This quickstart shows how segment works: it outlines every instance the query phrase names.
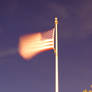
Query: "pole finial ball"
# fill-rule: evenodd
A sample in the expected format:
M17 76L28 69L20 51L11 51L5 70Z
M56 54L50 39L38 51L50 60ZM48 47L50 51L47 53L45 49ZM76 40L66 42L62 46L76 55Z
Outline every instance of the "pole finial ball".
M55 24L58 24L58 19L59 18L55 17Z

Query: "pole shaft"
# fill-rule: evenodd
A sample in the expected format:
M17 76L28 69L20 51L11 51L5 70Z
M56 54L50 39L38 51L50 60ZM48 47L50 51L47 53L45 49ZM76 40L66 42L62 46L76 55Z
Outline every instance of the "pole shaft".
M56 38L56 42L55 55L55 92L59 92L59 77L58 74L59 76L58 72L59 74L58 66L58 20L56 16L55 19L55 26Z

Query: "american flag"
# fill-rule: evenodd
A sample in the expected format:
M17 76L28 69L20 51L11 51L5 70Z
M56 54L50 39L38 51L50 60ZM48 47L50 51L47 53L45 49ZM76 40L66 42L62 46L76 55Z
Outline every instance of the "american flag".
M25 59L29 59L33 58L33 57L41 52L49 50L54 49L54 32L55 34L54 29L53 27L52 29L44 32L42 32L31 34L25 35L20 37L19 42L19 54Z

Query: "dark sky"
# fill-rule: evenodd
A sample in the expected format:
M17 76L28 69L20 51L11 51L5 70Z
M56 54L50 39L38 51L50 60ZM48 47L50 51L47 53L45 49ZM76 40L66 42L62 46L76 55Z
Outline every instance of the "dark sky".
M87 88L89 88L89 86L92 82L92 17L92 0L39 0L0 0L0 92L54 92L54 68L55 70L54 63L54 54L52 50L41 53L28 62L20 57L17 50L18 48L18 40L21 35L32 33L41 32L49 29L53 27L54 23L54 17L58 15L59 21L58 29L59 33L59 66L60 92L82 92L82 89Z

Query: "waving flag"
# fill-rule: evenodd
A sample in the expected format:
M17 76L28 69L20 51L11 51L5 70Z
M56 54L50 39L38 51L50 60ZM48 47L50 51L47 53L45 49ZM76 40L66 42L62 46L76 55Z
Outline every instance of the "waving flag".
M54 49L54 28L45 32L41 32L32 34L25 35L20 37L19 42L19 54L25 59L30 59L41 52L48 50Z
M59 18L55 17L55 22L54 20L55 24L55 28L52 29L45 32L41 32L33 34L29 35L31 34L27 35L21 36L19 42L19 54L25 59L30 59L41 52L48 50L54 49L55 55L55 92L59 92L59 70L58 66L59 68L58 55L58 19ZM54 38L54 33L55 33L55 37ZM55 45L54 43L55 41ZM55 32L54 31L55 29Z

